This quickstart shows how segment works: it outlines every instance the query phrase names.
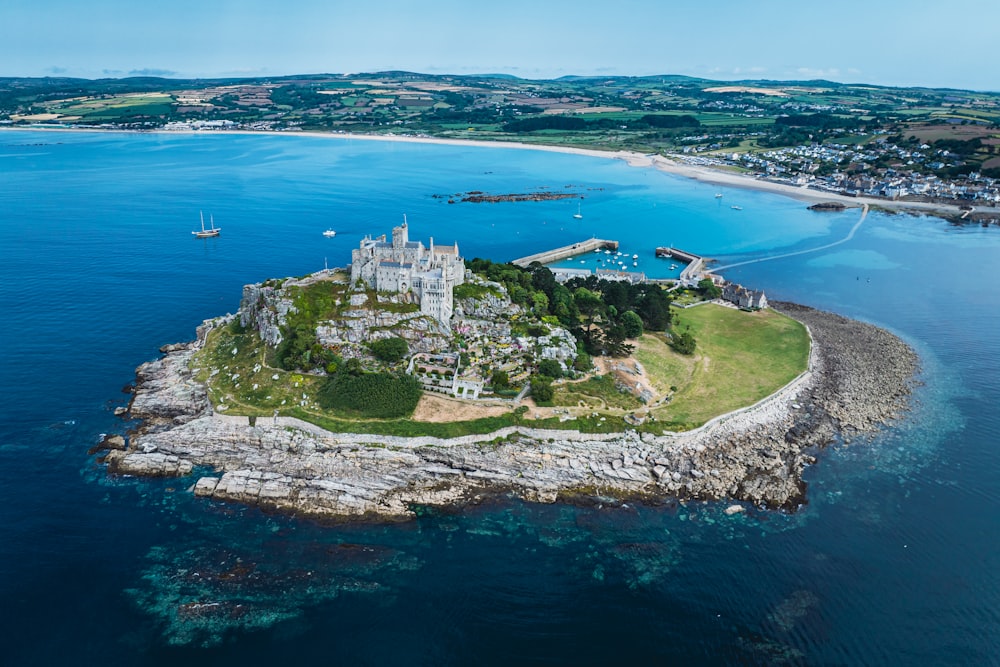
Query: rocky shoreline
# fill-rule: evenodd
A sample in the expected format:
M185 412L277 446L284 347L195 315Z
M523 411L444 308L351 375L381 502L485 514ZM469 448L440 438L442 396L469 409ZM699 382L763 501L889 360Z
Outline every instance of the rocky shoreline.
M187 476L198 467L211 467L216 473L200 476L190 487L196 495L313 517L391 520L412 518L414 505L461 505L495 493L512 493L529 501L546 502L614 497L652 500L670 498L729 499L766 507L795 509L805 498L802 468L813 461L814 448L830 442L839 432L846 438L873 432L905 411L918 360L913 350L893 334L874 326L795 304L771 304L808 326L814 341L809 370L779 392L749 408L716 419L696 431L674 434L637 433L597 434L513 427L486 435L444 439L332 433L293 418L260 418L251 426L247 418L214 414L204 387L193 378L188 363L212 325L200 326L196 342L162 347L165 357L139 366L132 400L125 416L143 422L126 440L110 435L102 444L109 473L148 476Z

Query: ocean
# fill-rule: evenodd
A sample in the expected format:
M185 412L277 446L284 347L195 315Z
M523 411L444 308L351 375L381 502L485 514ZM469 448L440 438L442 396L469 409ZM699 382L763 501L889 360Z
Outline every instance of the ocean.
M923 368L909 414L873 438L833 443L807 471L807 503L794 513L755 510L728 517L725 503L535 505L507 498L455 511L426 510L412 522L385 525L323 524L192 498L189 480L112 479L87 451L105 434L129 427L113 414L138 364L157 357L159 345L191 339L201 320L237 309L243 284L345 265L362 236L387 233L406 216L411 238L458 244L464 256L506 260L592 237L615 239L650 277L668 277L670 261L653 258L655 246L672 245L730 264L817 248L847 237L860 212L816 213L801 202L762 192L707 185L608 159L538 151L286 135L189 135L0 131L0 531L0 663L12 665L195 665L310 661L354 665L632 664L644 659L675 664L1000 664L1000 450L1000 415L1000 230L924 217L871 213L849 241L824 250L734 267L725 276L781 298L887 326L919 351ZM573 198L540 202L447 204L449 196L477 190L493 194L571 191ZM201 211L223 230L217 239L194 239Z

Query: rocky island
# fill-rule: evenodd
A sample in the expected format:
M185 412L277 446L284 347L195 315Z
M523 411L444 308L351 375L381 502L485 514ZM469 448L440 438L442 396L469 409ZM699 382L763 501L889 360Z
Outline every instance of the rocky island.
M139 366L127 417L142 421L127 437L106 437L104 458L112 474L190 477L194 495L324 518L407 519L418 506L467 504L491 494L512 494L538 503L613 498L681 498L728 499L769 507L794 508L805 499L802 469L814 461L815 449L837 437L871 433L903 411L918 363L914 351L892 334L874 326L790 303L770 304L779 313L747 313L712 305L696 309L755 326L779 327L781 346L799 330L808 338L801 370L793 365L762 398L706 420L685 413L684 392L696 394L710 361L697 345L685 358L666 347L683 337L660 310L661 287L627 288L596 282L566 286L550 283L544 267L527 270L475 260L465 269L456 247L409 242L404 224L391 239L366 239L354 252L351 269L246 286L238 313L204 322L193 342L165 346L163 358ZM646 332L624 334L625 311L646 324ZM595 294L618 300L627 311L601 306ZM428 417L427 403L437 405L437 417Z

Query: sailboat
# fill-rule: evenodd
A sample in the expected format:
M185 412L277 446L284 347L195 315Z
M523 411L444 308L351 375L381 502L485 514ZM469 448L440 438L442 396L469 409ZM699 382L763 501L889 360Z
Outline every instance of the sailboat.
M203 212L200 212L201 227L201 231L193 231L192 234L197 238L207 238L220 236L219 235L221 228L214 228L214 218L210 215L210 229L206 229L204 226Z
M575 219L582 219L581 206L580 202L579 204L578 202L578 212L572 216Z

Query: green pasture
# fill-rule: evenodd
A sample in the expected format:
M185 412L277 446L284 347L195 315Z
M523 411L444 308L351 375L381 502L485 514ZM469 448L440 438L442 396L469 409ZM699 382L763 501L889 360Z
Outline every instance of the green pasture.
M635 355L648 369L663 368L666 376L654 379L662 385L667 382L678 388L672 399L666 406L655 408L652 413L660 424L670 428L694 428L716 416L754 403L782 387L807 368L810 340L803 325L772 310L748 312L711 304L675 311L674 328L681 331L688 328L698 342L695 356L680 359L666 344L644 344Z

